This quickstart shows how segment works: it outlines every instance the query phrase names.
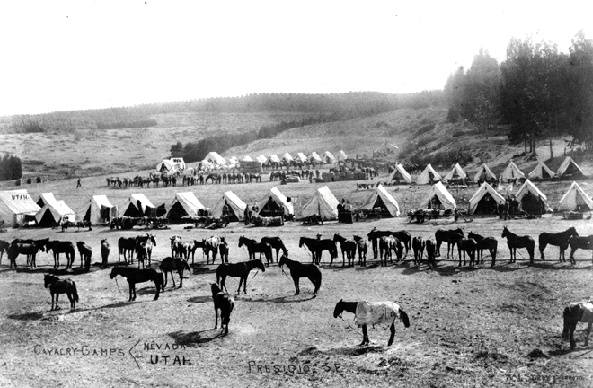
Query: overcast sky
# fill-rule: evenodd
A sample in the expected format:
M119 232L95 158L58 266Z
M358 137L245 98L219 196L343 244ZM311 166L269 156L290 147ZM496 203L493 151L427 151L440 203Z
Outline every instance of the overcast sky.
M213 96L231 96L257 92L341 92L356 91L411 92L442 88L448 75L461 65L468 66L480 48L486 49L499 60L504 60L509 39L513 37L554 41L562 51L567 51L571 40L580 29L590 38L593 33L593 2L589 1L396 1L250 0L224 1L103 1L23 1L0 2L0 115L119 106L150 102L178 101Z

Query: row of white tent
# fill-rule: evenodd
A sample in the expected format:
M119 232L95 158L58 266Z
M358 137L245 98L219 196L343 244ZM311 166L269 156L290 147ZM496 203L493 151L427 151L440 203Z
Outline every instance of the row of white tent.
M334 163L339 160L342 161L348 158L346 154L343 150L339 150L337 159L330 151L326 151L323 155L319 155L317 152L313 152L308 156L301 152L300 152L293 156L287 152L280 156L276 154L268 155L269 156L260 155L254 158L248 155L247 155L240 159L234 156L230 157L228 160L215 152L209 152L202 162L203 163L210 166L219 166L234 167L240 165L241 162L258 162L261 164L269 164L291 163L295 162L300 163Z
M579 165L569 156L567 156L555 174L541 159L532 171L527 176L517 166L513 161L510 161L501 175L501 180L504 182L514 181L524 179L539 180L550 179L556 177L563 177L568 173L572 174L577 173L578 175L585 176ZM453 180L467 180L468 176L462 167L457 162L453 167L445 176L443 180L441 176L429 163L417 178L416 184L429 184L430 182L443 181L447 182ZM482 164L473 177L473 182L490 181L496 181L497 177L486 164ZM405 169L401 163L397 163L391 179L408 183L412 183L412 177Z

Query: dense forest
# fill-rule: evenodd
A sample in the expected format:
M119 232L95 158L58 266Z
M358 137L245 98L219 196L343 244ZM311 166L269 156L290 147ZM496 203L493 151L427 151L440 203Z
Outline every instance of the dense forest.
M0 180L14 180L22 178L22 164L21 159L15 156L6 154L0 160Z
M445 96L449 109L447 118L451 121L465 119L473 123L479 131L485 134L498 125L506 125L510 127L509 140L513 143L523 142L530 152L534 151L537 140L550 139L557 136L570 135L575 143L584 145L584 149L593 150L593 41L585 38L580 32L574 38L568 53L559 52L556 45L544 42L536 44L530 40L512 39L508 45L506 60L500 64L486 52L481 52L475 56L471 68L467 70L460 68L447 81L445 88Z

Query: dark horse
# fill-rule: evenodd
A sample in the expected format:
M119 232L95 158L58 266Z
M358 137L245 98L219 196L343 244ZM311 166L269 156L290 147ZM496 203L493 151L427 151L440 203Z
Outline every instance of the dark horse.
M578 322L587 322L588 326L584 346L588 346L588 340L593 324L593 303L573 303L564 309L563 314L563 327L562 336L563 340L569 340L571 350L575 348L576 344L573 335Z
M232 277L240 277L240 282L237 290L237 294L240 293L241 286L243 285L243 293L246 294L246 285L248 276L251 270L258 269L265 273L265 268L261 260L257 259L235 263L224 263L219 265L216 269L216 283L220 285L220 288L226 290L225 280L227 276Z
M447 254L446 258L449 259L450 248L451 250L451 255L453 255L453 251L455 247L464 237L464 232L459 228L452 230L444 230L440 229L435 232L436 246L437 257L438 255L440 258L440 249L442 242L447 242ZM458 256L461 257L461 252L458 245Z
M216 318L215 323L215 329L217 328L218 322L218 310L220 310L221 322L221 329L224 334L228 334L228 325L230 321L230 315L234 308L234 301L233 297L228 294L221 291L217 284L211 284L211 289L214 305Z
M17 239L12 241L7 251L7 255L9 259L11 269L13 265L16 270L16 257L20 254L25 254L27 258L27 264L31 267L36 267L36 256L39 251L44 251L47 244L48 238L40 240L23 240Z
M592 251L592 262L593 260L593 234L588 236L578 237L572 237L569 242L570 250L570 261L572 265L576 264L574 257L574 253L577 249L590 250Z
M346 266L345 265L345 259L344 252L348 260L349 266L353 266L356 255L357 248L358 244L353 240L349 240L336 233L333 237L333 243L340 243L340 248L342 255L343 263L342 267Z
M49 253L50 249L53 253L54 259L54 268L59 268L59 257L60 253L65 253L67 262L66 268L71 268L73 263L75 259L75 246L72 242L58 241L48 241L46 244L46 248Z
M283 267L285 265L289 268L291 276L294 282L297 296L300 292L299 283L299 279L302 277L307 277L311 281L314 286L314 295L316 295L319 290L321 286L322 280L322 274L320 270L316 265L311 263L307 264L301 263L297 261L288 259L287 255L282 255L279 261L279 267Z
M353 239L357 244L358 252L358 264L362 266L366 267L366 259L368 247L368 245L366 241L364 241L362 237L355 235L354 234Z
M474 240L477 244L476 248L477 250L477 262L479 263L481 258L483 259L483 250L489 250L491 257L491 267L494 267L495 263L498 243L496 239L492 237L485 237L479 234L471 232L468 235L469 238Z
M92 248L87 244L83 242L77 242L76 245L79 252L79 255L81 259L81 269L84 265L84 267L87 271L90 269L92 258Z
M534 260L535 242L533 238L527 235L523 236L519 236L516 234L510 232L505 225L501 237L507 238L507 243L510 253L510 263L516 262L516 252L517 248L526 248L530 257L530 264L533 264Z
M75 310L75 305L79 300L75 283L71 278L61 279L55 276L51 275L44 275L44 282L45 288L49 288L50 293L52 298L52 306L50 311L57 310L59 309L58 302L58 298L59 294L66 294L70 302L71 310ZM54 306L54 295L55 297L55 309Z
M299 238L299 248L305 245L312 255L313 263L319 265L322 257L322 253L325 249L330 253L331 257L331 261L338 256L336 244L332 240L326 239L323 240L319 239L315 239L304 237Z
M382 313L380 316L370 313L364 317L359 317L358 315L360 311L359 303L362 303L368 306L367 302L345 302L341 299L336 305L333 314L334 318L341 317L342 312L345 311L353 313L356 315L355 319L359 327L362 327L363 339L359 346L369 345L369 339L367 333L367 325L382 322L387 322L391 321L390 330L391 334L387 346L391 346L393 343L395 331L395 318L398 316L406 328L410 327L410 321L408 315L400 308L398 304L389 302L381 302L378 310Z
M0 265L2 262L2 258L5 252L9 253L8 252L9 246L10 248L10 244L9 242L0 240Z
M267 236L260 239L262 243L268 243L276 252L276 257L278 262L278 254L280 250L282 250L284 255L287 255L288 253L286 246L280 238L281 237L271 237Z
M272 249L270 244L263 242L257 242L256 240L250 239L244 236L240 236L238 244L238 247L246 246L248 251L250 261L251 260L255 260L255 253L260 253L260 259L261 257L261 253L263 253L266 259L268 267L273 260Z
M137 268L115 267L111 269L110 278L112 279L119 275L120 276L127 278L129 289L129 297L128 302L136 300L136 284L149 281L153 281L155 285L155 293L154 300L158 299L160 291L163 286L163 274L151 268L145 268L141 269Z
M122 254L126 263L133 263L133 258L134 252L136 249L136 238L131 237L127 238L121 236L118 241L118 247L119 251L118 258L118 262L121 258ZM129 262L128 260L129 257Z
M539 236L539 247L541 258L544 261L544 251L547 245L559 246L559 261L565 261L565 257L564 252L569 246L569 240L574 236L579 236L579 235L574 227L570 227L570 228L562 232L556 233L541 233Z
M414 264L418 267L421 263L426 243L422 238L423 237L414 237L412 241L412 246L414 257Z
M173 275L173 270L176 270L180 278L180 284L179 288L182 288L183 273L186 268L190 272L190 267L186 260L179 258L165 257L167 258L163 259L160 265L160 268L164 275L164 282L162 287L164 292L164 288L167 284L167 273L170 273L172 278L173 288L175 287L175 283Z

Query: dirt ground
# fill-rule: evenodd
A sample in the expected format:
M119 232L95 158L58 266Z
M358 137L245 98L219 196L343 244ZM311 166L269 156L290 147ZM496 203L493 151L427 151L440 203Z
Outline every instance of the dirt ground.
M139 286L137 302L127 303L127 285L124 279L110 280L108 270L93 266L91 273L68 273L77 285L81 301L71 313L64 295L61 299L61 311L50 312L50 294L43 286L43 273L50 272L53 261L47 253L38 254L38 270L9 270L5 257L0 268L0 346L0 385L21 386L80 386L84 385L193 386L393 386L541 386L552 382L561 386L590 386L592 382L593 351L583 346L585 327L580 325L576 333L578 348L572 352L561 340L562 310L566 303L590 298L593 275L590 252L577 251L577 266L558 262L558 248L546 248L546 261L536 260L535 266L528 266L524 250L515 264L508 264L508 250L500 235L503 224L519 234L537 235L541 231L561 231L573 224L581 234L593 234L592 221L564 221L548 216L538 220L502 222L494 218L475 219L472 223L458 223L463 229L497 237L500 249L495 269L481 263L478 269L457 268L457 261L441 260L436 271L412 267L409 254L404 261L382 268L373 263L366 268L341 268L341 261L330 266L326 255L322 263L323 283L318 297L312 297L312 285L304 278L301 283L301 295L295 297L293 283L274 263L263 273L251 274L246 295L237 296L228 336L221 338L213 327L214 314L209 284L215 280L214 265L205 266L201 254L196 256L199 261L180 289L173 289L170 282L158 301L153 301L153 287L147 283ZM277 234L286 242L290 258L309 263L310 255L297 245L299 236L314 236L318 231L328 238L337 232L347 236L366 233L374 226L380 229L404 229L428 239L438 228L450 228L453 220L441 220L438 224L410 225L402 218L346 225L334 223L312 227L289 223L282 227L264 229L235 225L214 234L226 237L231 246L230 262L247 260L247 252L236 246L240 234L255 238ZM357 348L362 336L350 313L343 313L343 320L332 316L335 303L340 300L397 301L410 316L412 325L407 330L397 321L394 346L386 347L389 331L384 327L369 328L371 347ZM112 246L111 263L117 263L116 238L144 233L143 229L122 232L96 226L92 232L67 232L45 229L11 230L0 237L4 240L30 237L89 242L95 250L93 261L99 261L99 241L106 237ZM176 225L169 230L156 231L155 265L170 253L169 236L180 233L184 239L208 237L212 232L196 229L188 230ZM226 281L230 292L238 286L237 278ZM22 267L25 259L19 256L18 262ZM77 255L75 268L81 264Z

